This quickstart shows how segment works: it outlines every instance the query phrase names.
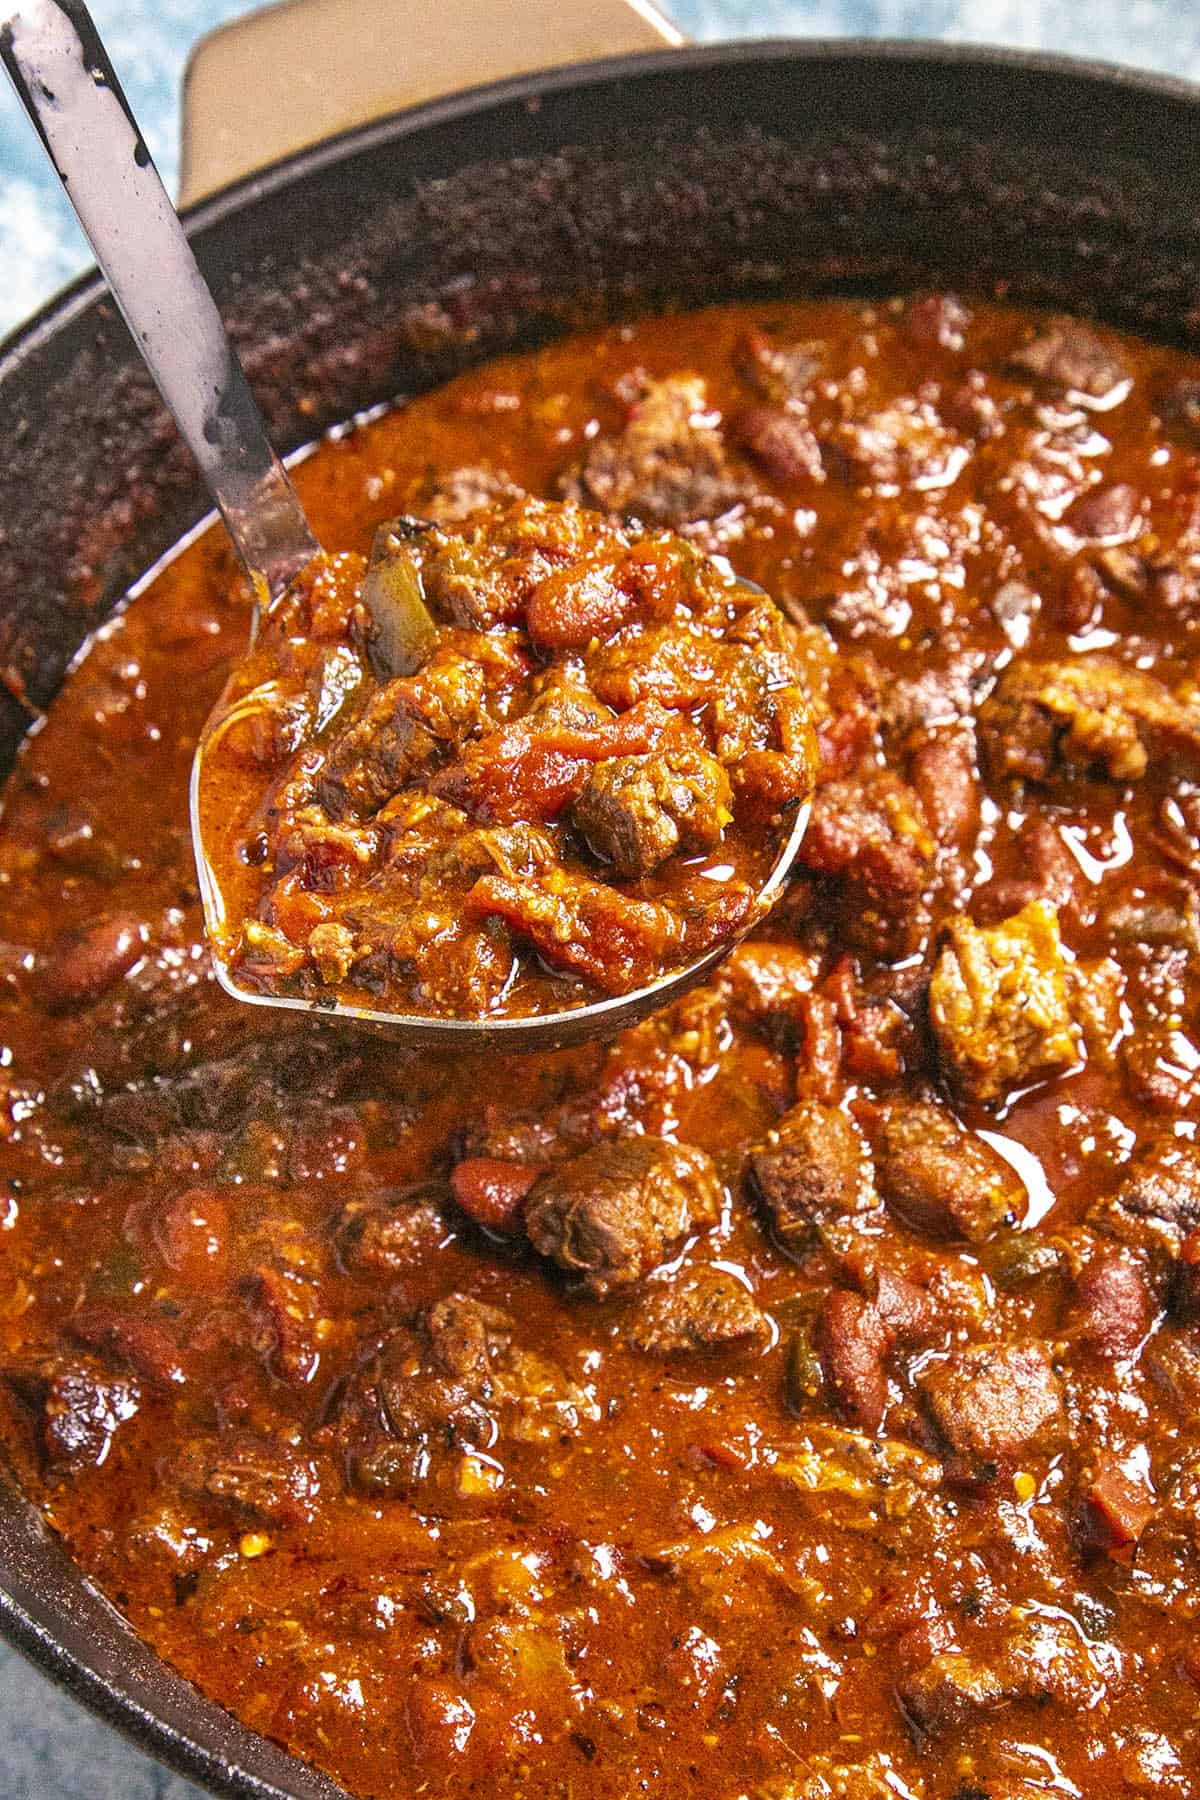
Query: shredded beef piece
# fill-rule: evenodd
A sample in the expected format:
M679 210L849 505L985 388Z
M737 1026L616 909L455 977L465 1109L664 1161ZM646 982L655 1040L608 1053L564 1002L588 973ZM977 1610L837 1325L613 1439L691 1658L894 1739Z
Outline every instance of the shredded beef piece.
M770 1323L746 1288L734 1276L719 1270L703 1269L655 1285L640 1299L624 1334L631 1347L648 1354L666 1356L699 1351L762 1347L771 1337Z
M769 1210L776 1231L785 1244L801 1246L831 1222L877 1210L879 1204L869 1152L857 1124L834 1106L806 1099L785 1115L767 1142L754 1149L748 1163L755 1184Z
M1118 354L1090 328L1069 317L1054 321L1009 358L1009 366L1051 386L1075 392L1093 399L1104 399L1128 376Z
M705 1152L652 1137L633 1137L597 1147L543 1175L526 1199L526 1230L534 1248L580 1280L595 1295L633 1284L665 1259L673 1247L689 1232L711 1226L719 1216L723 1192L716 1170Z
M583 505L654 524L673 525L721 514L743 497L743 486L729 466L721 432L709 419L706 384L694 374L682 373L659 380L646 381L621 431L616 436L596 438L579 464L559 480L560 494Z
M1004 1159L983 1139L961 1126L947 1108L934 1102L896 1102L885 1122L877 1158L878 1178L886 1203L906 1223L936 1238L983 1243L1003 1224L1016 1224L1024 1214L1027 1198L1023 1186Z
M250 1433L225 1431L220 1437L198 1438L185 1445L166 1473L184 1495L209 1505L235 1524L257 1522L282 1526L301 1524L311 1516L320 1489L316 1465L285 1443L257 1437Z
M1067 662L1016 661L1006 670L979 714L981 741L993 775L1043 782L1059 774L1096 772L1120 783L1142 778L1151 759L1165 758L1185 771L1200 769L1200 707L1192 696L1179 697L1152 675L1094 654Z
M731 816L731 790L725 771L715 758L703 751L683 750L638 757L613 758L597 764L572 809L572 820L596 855L611 863L620 875L633 878L645 876L676 851L699 851L717 845Z
M390 1497L417 1496L425 1486L457 1485L462 1495L463 1454L491 1446L501 1430L517 1442L577 1431L581 1420L592 1415L591 1402L553 1363L518 1346L514 1323L504 1311L457 1293L422 1310L410 1324L392 1332L350 1380L330 1435L343 1454L351 1483L367 1492Z
M980 929L964 916L950 920L930 985L928 1007L940 1054L956 1086L968 1098L985 1103L1003 1099L1011 1089L1054 1074L1079 1062L1081 1039L1070 1008L1065 962L1055 909L1039 899L994 927Z
M920 1377L918 1386L935 1426L953 1454L955 1475L964 1480L988 1482L1023 1454L1039 1454L1057 1447L1066 1435L1061 1388L1045 1346L1035 1341L1004 1346L987 1346L958 1351Z

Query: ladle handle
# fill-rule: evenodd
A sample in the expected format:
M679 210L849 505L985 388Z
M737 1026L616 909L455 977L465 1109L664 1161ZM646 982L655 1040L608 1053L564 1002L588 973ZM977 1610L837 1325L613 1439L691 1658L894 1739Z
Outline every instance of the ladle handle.
M270 445L265 425L171 201L153 162L86 6L78 0L30 0L10 13L0 0L0 56L62 182L128 326L187 445L195 458L251 577L260 575L272 599L319 550L289 479Z

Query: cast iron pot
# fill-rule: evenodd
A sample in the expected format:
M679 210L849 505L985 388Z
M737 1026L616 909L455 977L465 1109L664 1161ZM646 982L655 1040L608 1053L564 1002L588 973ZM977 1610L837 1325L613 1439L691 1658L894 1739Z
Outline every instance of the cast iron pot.
M996 52L847 42L743 45L647 55L525 78L403 113L321 145L218 196L191 213L193 238L280 447L291 449L359 409L424 389L488 355L621 314L736 297L948 283L1073 308L1188 346L1200 339L1200 88L1096 66ZM206 509L198 484L97 276L84 279L0 349L0 773L59 683L70 657L125 591ZM229 1718L157 1659L74 1568L35 1513L0 1473L0 1631L43 1669L147 1749L220 1795L332 1800L341 1790Z

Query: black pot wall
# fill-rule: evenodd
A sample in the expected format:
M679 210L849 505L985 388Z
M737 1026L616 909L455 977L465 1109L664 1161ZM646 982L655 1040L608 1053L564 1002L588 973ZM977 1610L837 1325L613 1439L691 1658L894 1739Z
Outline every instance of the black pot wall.
M670 53L523 80L402 115L319 148L206 204L193 215L194 239L279 444L290 449L359 408L425 388L475 359L607 316L743 294L942 283L1061 304L1185 343L1200 339L1200 102L1184 85L1048 60L898 45L776 44ZM137 576L205 510L192 472L99 282L87 279L0 351L0 770L56 686L71 655ZM163 1667L83 1583L14 1493L0 1489L0 1625L40 1662L156 1752L222 1792L318 1797L335 1791L229 1720Z

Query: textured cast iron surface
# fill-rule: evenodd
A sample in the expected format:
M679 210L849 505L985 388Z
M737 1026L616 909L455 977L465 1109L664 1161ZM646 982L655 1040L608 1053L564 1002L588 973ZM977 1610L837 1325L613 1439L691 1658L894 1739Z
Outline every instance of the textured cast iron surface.
M1200 103L1180 84L995 53L811 44L709 49L561 73L434 105L327 145L210 203L195 214L196 243L281 448L293 447L359 407L426 387L474 359L596 319L674 303L844 285L950 282L1062 303L1187 343L1200 336ZM192 471L102 290L86 280L0 353L0 769L58 682L68 658L129 585L204 510ZM75 1691L176 1766L224 1793L318 1797L335 1791L232 1722L159 1663L80 1579L19 1498L0 1484L0 1628Z

